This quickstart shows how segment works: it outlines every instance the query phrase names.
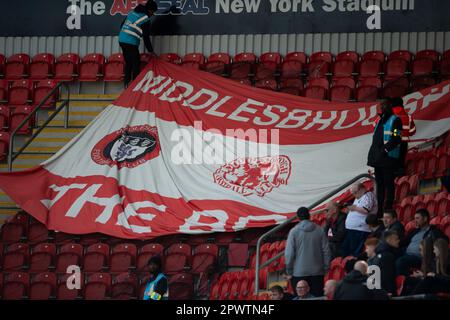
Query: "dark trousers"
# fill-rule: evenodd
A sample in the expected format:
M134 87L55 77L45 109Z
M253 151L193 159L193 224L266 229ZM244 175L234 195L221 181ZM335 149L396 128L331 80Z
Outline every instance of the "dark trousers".
M406 254L401 257L399 257L396 261L396 272L397 276L401 275L408 276L410 275L410 269L413 268L420 268L421 266L421 258L417 256L413 255Z
M342 256L346 257L347 256L351 256L358 257L362 252L363 247L365 242L367 238L370 233L362 231L355 230L351 230L347 229L345 237L341 247Z
M395 182L394 184L395 176L395 169L391 168L377 167L375 169L375 176L377 192L378 213L377 214L379 218L382 218L385 209L392 209L395 195Z
M140 54L138 46L130 45L131 44L120 43L120 46L122 49L125 62L124 73L125 73L124 77L124 81L125 87L128 87L129 83L135 79L139 75L140 71Z
M295 293L296 291L296 286L299 281L303 280L307 281L310 287L310 293L316 297L320 297L323 296L324 280L324 276L322 275L318 275L316 276L292 277L291 280L291 284L294 291Z

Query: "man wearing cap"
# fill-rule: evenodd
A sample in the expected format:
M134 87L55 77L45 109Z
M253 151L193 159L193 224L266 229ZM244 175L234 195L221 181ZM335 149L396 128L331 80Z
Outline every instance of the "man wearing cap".
M161 263L161 259L156 256L150 259L148 263L148 269L152 276L152 279L147 285L144 293L143 300L168 300L168 282L166 276L162 272Z
M309 284L311 294L317 297L323 296L324 276L329 269L330 259L330 252L328 240L326 235L320 226L310 221L310 214L308 208L302 207L297 211L297 215L300 221L295 227L290 230L287 240L285 252L286 268L287 279L291 281L292 287L295 288L299 281L304 280Z

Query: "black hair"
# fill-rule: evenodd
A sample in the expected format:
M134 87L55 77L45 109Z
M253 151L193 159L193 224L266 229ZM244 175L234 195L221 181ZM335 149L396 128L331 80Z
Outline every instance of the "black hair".
M384 212L385 214L389 214L392 218L397 219L398 216L397 215L396 211L393 209L388 209L390 210L385 210Z
M366 217L365 221L367 225L372 226L377 226L381 225L381 223L376 214L370 214Z
M393 107L400 106L404 106L403 101L404 100L400 97L393 97L395 98L391 98L390 101Z
M396 231L392 230L388 230L384 232L384 238L385 240L394 235L397 235L398 237L398 233Z
M310 218L310 216L309 209L305 207L300 207L297 211L297 216L299 219L300 220L309 220Z
M284 291L282 287L278 285L274 285L276 286L272 286L270 289L270 291L274 292L278 292L280 294L284 294Z
M151 11L156 12L158 10L158 6L156 2L152 0L149 0L146 4L145 6L147 10L147 11Z
M418 209L416 212L416 214L420 214L424 219L426 217L428 220L429 222L430 216L430 215L427 209L421 208L422 209Z
M161 269L162 265L162 262L160 257L158 256L154 256L152 257L148 260L147 266L148 265L152 264L156 264L158 267L158 269Z
M345 273L347 273L347 274L351 272L354 268L355 263L358 261L356 258L351 259L347 260L344 267Z

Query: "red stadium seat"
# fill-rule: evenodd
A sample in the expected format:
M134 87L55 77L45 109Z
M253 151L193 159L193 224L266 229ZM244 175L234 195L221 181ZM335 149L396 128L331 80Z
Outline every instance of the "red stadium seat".
M139 253L137 259L137 271L147 271L147 264L150 258L154 256L160 256L160 258L163 254L164 248L162 245L155 243L151 244L148 244L142 247L139 251Z
M3 291L2 298L4 300L19 300L23 299L28 296L29 286L29 277L28 273L20 272L9 273L4 275Z
M169 282L170 294L170 300L188 300L193 298L194 291L193 284L193 278L191 274L185 273L180 273L182 274L177 274L170 278Z
M9 126L10 116L10 110L8 106L0 105L0 133L1 131L5 131L8 129L5 129Z
M429 157L427 157L425 165L425 168L423 178L426 179L431 179L435 177L438 162L438 158L436 155L432 154L430 154Z
M442 231L446 234L446 236L450 238L450 215L448 215L442 218L441 223L440 227Z
M9 150L8 152L10 136L8 133L0 131L0 161L3 161L7 157ZM3 239L3 236L2 237Z
M355 89L356 85L355 80L351 77L340 77L336 78L333 78L332 81L332 86L346 86L352 89Z
M220 292L221 286L219 282L216 282L212 287L210 293L209 299L212 300L218 300L220 296Z
M430 225L433 225L438 227L439 228L441 227L441 223L442 217L440 216L434 216L430 221ZM430 214L432 213L431 211Z
M364 102L376 101L378 96L378 88L374 86L361 86L355 90L355 98L357 101Z
M302 63L303 65L307 63L308 61L306 54L303 52L290 52L285 56L284 61L298 61Z
M327 90L322 87L316 86L310 86L306 88L304 92L304 96L307 98L323 100L325 100L327 95Z
M196 247L194 253L192 260L192 265L191 272L197 274L203 272L207 272L215 263L218 256L218 249L217 245L213 244L204 244Z
M140 70L142 71L144 69L154 56L152 54L148 53L141 53L140 56Z
M447 172L449 167L450 167L450 155L448 154L440 154L438 157L437 162L437 166L435 171L435 175L436 177L440 177L445 176L446 172Z
M299 79L283 79L280 84L280 91L282 92L291 94L299 96L301 93L304 87L303 85L303 81Z
M450 79L450 57L445 59L444 59L440 62L439 67L439 72L444 80L446 80Z
M57 81L50 79L48 80L44 80L38 81L35 85L35 87L33 93L33 105L37 106L37 105L41 103L50 92L58 85ZM55 106L56 102L58 99L59 94L57 91L49 97L44 103L41 107L51 108Z
M413 92L422 90L428 87L433 86L436 84L436 80L432 77L428 76L420 76L422 77L417 77L412 79L412 90Z
M324 61L330 63L333 61L333 57L331 53L329 52L316 52L310 55L310 62L317 61Z
M59 300L74 300L78 298L81 294L81 289L75 289L77 288L71 289L69 289L68 284L68 279L70 285L74 285L74 281L73 275L69 274L62 274L58 276L58 280L56 292L56 299ZM83 274L80 274L80 288L84 287L84 278Z
M182 67L193 69L202 69L205 63L205 58L203 54L199 53L192 53L184 56L182 63L181 62Z
M277 83L275 79L273 78L265 78L267 79L262 79L255 82L255 87L262 89L276 91L277 89Z
M239 83L243 85L252 86L252 82L247 78L243 79L230 79L233 81Z
M370 52L365 52L362 57L362 61L372 60L376 60L383 64L386 58L384 52L380 51L368 51Z
M413 77L424 76L430 76L432 73L434 69L434 62L432 59L424 58L422 59L417 59L413 61L411 69L412 75Z
M256 65L255 78L255 79L259 80L274 77L281 63L282 58L280 54L275 52L269 52L261 55L260 58L259 64Z
M329 82L327 78L313 78L309 80L308 85L309 86L318 86L323 88L327 90L329 89Z
M28 105L22 105L14 108L11 114L10 128L10 132L13 132L16 128L20 127L19 126L26 117L33 112L33 107ZM27 135L31 133L34 122L34 117L31 117L17 132L18 134Z
M110 250L109 245L102 243L98 243L89 246L86 250L84 257L84 267L83 272L101 272L105 270L108 266L109 258L109 254Z
M166 54L161 54L159 57L161 60L174 64L178 65L181 64L182 60L180 56L178 54L174 53L164 53Z
M32 82L28 80L22 79L23 80L19 80L12 82L8 93L9 97L8 96L8 101L10 105L23 105L28 103L31 102L32 95L33 83Z
M330 89L329 93L330 101L339 102L347 102L351 99L352 95L352 90L350 87L346 86L334 86Z
M46 53L41 53L43 54L38 54L34 56L30 65L30 79L38 80L39 79L46 79L54 75L55 59L54 54Z
M191 259L191 247L186 244L172 244L167 250L164 263L164 269L166 273L171 274L178 273L183 271L190 265Z
M440 216L444 216L449 214L450 212L450 205L449 194L445 192L442 192L438 194L435 199L437 203L437 206L436 210L438 215Z
M78 55L73 53L67 53L69 54L64 54L57 58L55 65L55 80L62 81L73 81L78 75L79 69L80 59Z
M124 78L124 66L125 64L123 55L120 53L115 53L117 54L113 54L108 58L106 63L104 67L104 81L110 82L117 81L122 81Z
M240 274L241 276L242 272L238 272L237 276L233 278L229 287L229 294L228 299L230 300L234 300L238 299L240 291L241 283Z
M240 79L248 77L252 75L254 71L254 66L256 62L256 56L252 53L239 53L241 54L236 55L234 59L234 61L231 65L230 76L231 78Z
M407 88L397 85L393 84L395 85L387 85L382 91L382 97L385 98L390 98L401 97L407 94Z
M421 59L425 58L433 60L435 62L439 61L440 55L437 51L433 50L424 50L417 52L415 56L415 59Z
M57 279L55 273L43 272L45 273L40 273L34 276L31 281L29 293L29 300L47 300L51 298L55 297L57 283Z
M230 56L226 53L216 53L209 56L208 60L205 65L205 71L219 75L222 75L226 73L229 65L230 65L231 61L231 60Z
M29 272L42 272L47 271L54 266L54 264L56 253L56 248L55 244L49 243L41 243L33 247L30 258L30 265Z
M18 271L23 269L27 267L29 263L29 245L25 243L14 243L6 247L5 252L3 258L3 270L8 271Z
M126 273L122 273L114 277L111 288L111 299L116 300L129 300L136 297L137 293L138 283L136 276L127 272Z
M404 283L406 277L401 275L396 277L396 281L397 295L400 296L402 292Z
M405 229L405 234L407 235L413 231L413 230L417 228L416 225L415 221L410 221L406 224Z
M4 103L8 101L8 96L9 84L8 80L0 79L0 105L2 102Z
M110 258L110 271L116 273L127 272L130 268L134 268L135 266L137 253L137 249L135 245L130 243L121 243L113 247Z
M32 244L36 244L45 242L49 239L48 235L49 231L45 225L41 223L37 220L33 218L31 218L27 234L28 243Z
M383 85L382 80L377 76L373 77L367 77L359 78L359 86L373 86L379 88L377 89L381 89Z
M336 61L344 60L348 60L353 61L354 64L358 63L359 59L359 56L357 52L353 51L346 51L344 52L340 52L336 57Z
M89 54L84 57L80 64L79 78L77 79L82 82L91 82L98 81L102 77L104 72L105 58L102 54L95 53L93 54Z
M446 50L442 55L442 60L450 58L450 50Z
M303 69L303 63L299 61L295 60L286 60L282 62L281 67L280 73L282 79L288 79L292 78L297 79L302 75Z
M83 247L79 244L73 243L69 243L61 246L57 254L56 261L56 272L61 273L66 273L68 267L72 265L81 266L82 264L83 251Z
M9 221L8 221L1 226L1 242L6 244L11 243L15 243L21 241L22 237L26 234L28 221L28 216L23 214L17 214ZM8 138L7 142L9 142L9 135L4 133L0 132L0 142L3 137Z
M351 77L352 75L355 71L355 64L353 61L349 60L340 60L335 62L334 61L332 69L333 77Z
M397 59L405 60L406 62L410 63L413 57L413 54L407 50L398 50L390 53L388 57L388 60Z
M308 79L309 78L321 78L326 77L329 72L330 68L330 63L325 61L317 60L315 61L311 61L307 66Z
M403 77L408 69L408 62L402 59L392 59L388 60L385 66L385 75L387 79L393 79Z
M110 296L111 284L111 275L107 273L96 273L88 276L84 287L84 293L83 295L85 300L104 300Z
M30 59L29 55L21 53L22 54L17 54L10 56L7 60L5 67L5 78L10 80L17 79L21 79L28 76L29 67Z
M360 77L378 77L379 74L382 70L382 64L379 60L375 60L374 59L370 60L362 60L359 65L358 71L360 75Z

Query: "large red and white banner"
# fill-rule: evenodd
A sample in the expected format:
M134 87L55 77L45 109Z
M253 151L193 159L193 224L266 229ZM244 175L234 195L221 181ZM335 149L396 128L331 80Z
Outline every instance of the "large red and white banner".
M177 233L194 234L210 232L228 232L280 223L293 215L299 206L307 206L351 178L368 170L366 163L378 107L376 103L335 103L314 100L253 88L204 72L185 69L155 59L116 101L108 107L74 139L50 159L34 169L0 175L0 187L25 210L51 229L76 234L99 232L122 238L147 238ZM441 135L450 128L450 82L446 82L405 97L406 108L414 118L417 126L416 139L428 139Z

